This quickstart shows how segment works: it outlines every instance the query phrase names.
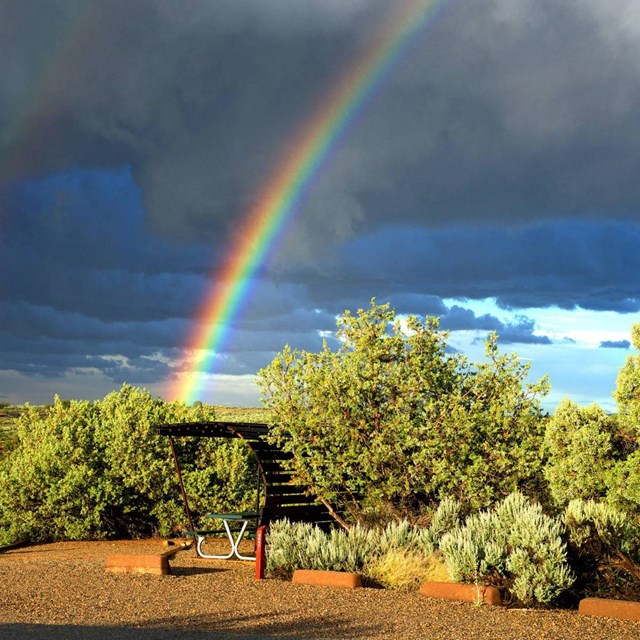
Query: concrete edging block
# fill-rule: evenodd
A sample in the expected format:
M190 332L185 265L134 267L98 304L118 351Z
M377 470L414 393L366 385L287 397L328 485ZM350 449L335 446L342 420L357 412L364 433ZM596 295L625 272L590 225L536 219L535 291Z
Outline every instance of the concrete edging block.
M421 595L428 597L442 599L475 603L482 603L487 605L502 606L502 598L499 590L495 587L461 583L439 582L427 582L422 585L420 591Z
M167 575L171 573L167 556L161 555L156 556L150 555L114 555L108 556L106 560L105 571L113 573L124 573L128 572L154 574L157 575Z
M579 615L590 616L617 618L636 621L640 621L640 602L634 601L628 601L600 598L593 598L582 599L579 604Z
M320 586L327 586L345 588L358 588L362 587L361 575L354 573L335 571L311 570L304 570L300 569L294 571L292 582L296 583Z

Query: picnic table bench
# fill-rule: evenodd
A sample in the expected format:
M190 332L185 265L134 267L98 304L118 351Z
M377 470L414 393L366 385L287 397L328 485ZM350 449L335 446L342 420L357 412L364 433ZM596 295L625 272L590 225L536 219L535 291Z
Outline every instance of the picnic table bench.
M268 425L264 423L209 421L158 425L156 429L158 434L168 436L190 528L186 533L196 538L196 550L199 556L204 558L252 560L256 558L241 555L239 545L243 539L255 537L257 529L279 519L287 518L292 522L307 522L329 527L334 521L327 508L311 496L305 494L304 488L291 483L292 473L283 466L283 461L291 458L291 454L281 450L267 441ZM257 460L258 470L256 482L256 510L235 513L213 513L204 515L207 520L222 522L222 528L195 528L193 524L187 496L184 489L179 462L175 450L174 441L175 437L196 437L241 438L247 445ZM226 534L230 544L230 553L223 555L206 554L202 549L207 536Z

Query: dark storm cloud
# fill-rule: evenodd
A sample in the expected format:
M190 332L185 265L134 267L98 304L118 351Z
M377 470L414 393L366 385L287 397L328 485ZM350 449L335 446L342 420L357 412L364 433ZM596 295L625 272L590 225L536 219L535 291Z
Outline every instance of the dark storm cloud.
M147 349L153 347L165 349L180 346L179 335L185 331L187 323L176 320L164 320L141 322L107 322L75 313L66 313L47 307L36 307L23 303L5 303L3 307L3 324L0 334L4 333L26 339L36 336L57 341L80 341L87 345L96 342L113 344L119 342L135 341L142 348Z
M46 179L0 188L0 210L7 221L5 234L0 235L1 244L0 267L5 276L0 284L0 300L16 300L100 319L106 322L155 320L190 316L194 305L202 294L203 276L210 267L210 248L203 245L176 245L150 237L143 223L143 214L137 191L125 170L114 174L84 171L76 171Z
M439 297L480 299L494 296L504 308L541 307L555 305L563 308L608 309L625 313L640 310L640 290L634 274L640 272L640 225L630 222L585 221L581 222L561 220L517 229L460 227L432 230L400 226L389 226L369 235L363 235L343 247L340 261L335 264L335 273L315 281L312 290L319 302L331 298L332 291L341 288L345 297L358 296L359 291L375 290L383 298L393 291L395 296L421 291Z
M3 175L7 178L82 164L96 166L132 165L153 229L172 235L223 242L290 141L389 9L385 2L298 0L191 2L132 2L59 3L3 2L0 38L11 45L0 75L3 122ZM640 153L637 122L640 93L634 3L625 4L627 12L607 11L605 1L485 0L472 3L450 3L414 47L344 141L298 215L290 251L300 253L300 242L311 253L330 242L394 218L421 225L500 222L512 224L552 217L637 217L640 187L635 175Z
M207 245L174 244L150 237L144 226L139 197L126 170L115 173L77 171L6 187L0 189L0 210L11 217L11 227L3 235L0 265L3 276L0 286L0 368L38 376L62 376L66 371L98 371L119 385L124 380L141 383L168 377L172 370L167 361L176 359L193 328L190 318L209 288L211 251ZM230 357L221 361L224 373L252 373L269 362L285 343L311 351L321 346L320 331L333 330L336 318L325 310L311 308L304 284L273 283L266 279L257 283L244 317L238 320L233 342L228 345Z
M193 328L192 321L249 206L316 108L374 34L393 4L382 0L211 0L59 1L6 0L0 4L0 286L0 368L47 376L75 370L95 370L118 382L166 378ZM438 315L445 330L499 333L502 343L549 344L528 316L504 319L466 309L464 299L494 298L505 311L548 306L629 312L639 311L640 167L640 2L593 0L482 0L442 3L441 11L367 104L311 185L276 255L263 269L220 359L220 372L253 373L285 345L316 351L342 311L367 306L371 297L390 302L400 314Z
M172 236L199 237L204 233L211 239L228 234L231 220L243 212L260 178L265 175L295 127L299 126L354 47L355 19L360 13L368 21L380 11L360 3L310 2L303 11L299 2L195 2L186 11L183 2L162 3L140 0L136 2L40 3L14 2L0 10L0 38L11 45L11 55L3 58L1 121L5 123L0 154L4 178L68 169L72 165L105 166L132 165L154 228Z
M614 341L609 340L605 341L601 341L599 346L600 348L625 349L630 349L631 344L628 340L624 340Z

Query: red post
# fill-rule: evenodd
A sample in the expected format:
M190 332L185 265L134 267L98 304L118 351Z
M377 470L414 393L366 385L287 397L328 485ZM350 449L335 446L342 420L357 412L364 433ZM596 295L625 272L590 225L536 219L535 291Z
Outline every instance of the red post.
M265 578L266 550L266 531L267 527L265 525L258 527L256 534L256 548L255 553L256 557L255 572L255 580L261 580Z

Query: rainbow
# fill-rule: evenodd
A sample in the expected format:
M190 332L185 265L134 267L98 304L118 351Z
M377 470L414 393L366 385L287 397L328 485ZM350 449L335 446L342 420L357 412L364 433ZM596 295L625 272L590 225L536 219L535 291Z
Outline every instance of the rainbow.
M229 336L233 322L248 297L255 274L265 262L305 195L313 179L347 130L418 36L433 19L444 0L401 0L394 3L394 10L368 48L351 64L346 73L335 82L332 89L289 148L248 211L218 273L214 274L213 282L195 319L193 332L187 341L186 352L196 356L190 370L179 375L175 380L170 395L188 404L200 398L207 375L211 371L214 360Z

